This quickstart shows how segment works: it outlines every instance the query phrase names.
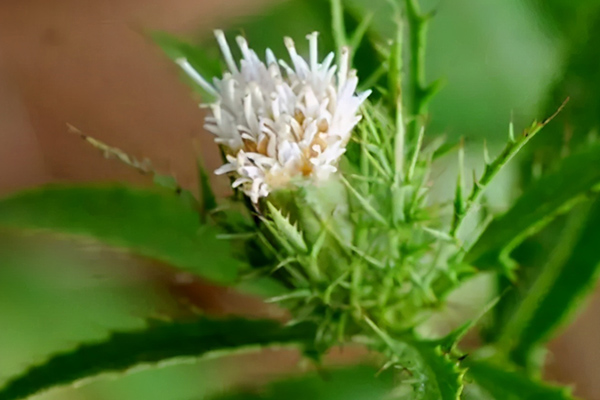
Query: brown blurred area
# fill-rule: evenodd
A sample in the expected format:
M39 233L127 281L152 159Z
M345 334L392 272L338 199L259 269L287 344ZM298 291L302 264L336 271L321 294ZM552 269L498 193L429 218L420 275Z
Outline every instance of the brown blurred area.
M15 190L55 181L100 181L113 180L148 184L148 178L113 160L107 161L96 151L66 129L68 122L85 133L140 158L149 158L159 171L173 173L184 186L193 187L196 178L194 140L200 140L204 160L211 167L218 163L210 136L202 133L202 114L190 96L190 90L178 79L176 68L140 31L149 29L164 30L183 36L198 32L199 27L209 30L225 22L229 18L255 12L269 0L1 0L0 5L0 193L5 194ZM600 342L600 295L596 295L591 304L570 329L553 343L547 375L558 381L577 384L577 394L587 399L600 400L600 382L592 372L600 370L600 355L588 351L598 347L587 344ZM199 305L227 312L250 312L259 305L234 296L225 301L223 291L196 283L191 283L178 292Z
M115 162L107 162L94 150L67 132L66 124L70 123L85 133L140 158L148 157L160 171L174 173L183 184L192 186L195 179L195 162L192 138L200 140L209 164L214 165L214 148L209 136L201 134L202 116L190 94L189 89L178 80L175 66L140 32L150 30L164 30L183 36L197 32L199 27L209 30L225 22L225 16L230 18L255 12L265 0L234 0L220 1L198 0L133 0L81 1L73 0L31 1L3 0L0 4L0 165L4 173L0 178L0 188L2 192L50 181L123 180L139 182L144 180L137 173Z

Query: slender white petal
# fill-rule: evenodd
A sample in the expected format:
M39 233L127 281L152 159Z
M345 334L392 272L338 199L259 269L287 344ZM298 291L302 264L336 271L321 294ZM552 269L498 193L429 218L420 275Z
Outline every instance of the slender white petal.
M216 90L202 75L198 73L188 61L188 60L184 58L180 58L175 60L175 61L184 71L187 75L209 93L214 96L218 96L218 92Z
M272 51L267 49L265 62L261 61L243 37L235 38L242 54L242 59L236 63L222 31L214 31L229 70L224 73L221 79L215 78L212 86L192 69L197 76L186 70L200 84L219 99L208 108L210 113L205 122L206 129L215 135L215 141L223 146L228 162L214 172L218 174L229 174L235 178L232 187L241 189L254 203L274 190L288 186L299 178L317 181L326 180L337 171L337 164L344 153L353 128L360 119L359 106L371 92L355 93L358 82L354 71L349 70L349 49L342 49L340 65L332 65L334 57L331 52L319 64L318 55L318 35L315 31L307 36L309 43L309 57L308 62L298 54L292 39L284 38L291 63L276 59Z
M231 72L239 72L236 64L234 60L230 49L223 31L221 30L215 30L214 32L216 39L218 43L227 65Z

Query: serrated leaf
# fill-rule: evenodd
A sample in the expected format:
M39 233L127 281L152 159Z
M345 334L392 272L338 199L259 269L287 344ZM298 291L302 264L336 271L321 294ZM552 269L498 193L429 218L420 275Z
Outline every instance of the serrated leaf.
M534 285L528 297L538 295L534 298L536 307L531 315L525 315L526 320L521 325L521 329L511 338L514 349L512 356L521 363L525 363L535 346L549 340L557 329L570 321L581 307L581 303L592 293L600 276L600 236L597 231L600 224L600 202L596 201L590 214L585 213L586 221L584 227L580 231L568 258L558 266L559 270L553 273L548 282L541 282L543 286Z
M214 227L200 224L197 211L174 193L163 190L134 188L121 185L90 185L82 186L51 185L18 193L0 201L0 226L19 229L48 231L56 233L78 235L98 240L111 246L127 249L144 256L154 258L218 283L230 283L236 280L239 262L233 257L229 242L217 239L218 230Z
M391 399L390 393L393 387L392 373L377 374L377 370L367 366L354 366L341 369L331 370L323 370L318 373L313 372L303 376L271 383L252 391L248 390L211 397L210 400L303 400L309 399L314 400L378 400Z
M458 362L451 359L449 354L444 353L441 347L432 343L422 342L412 342L410 344L420 355L425 365L426 374L429 378L425 385L435 384L437 390L435 395L430 389L426 391L431 394L423 398L429 400L459 400L464 387L463 378L466 370L459 367Z
M600 169L589 167L600 164L600 144L593 144L586 149L567 158L562 162L557 170L544 176L533 184L516 202L509 211L492 221L465 257L465 261L474 265L482 270L498 268L501 256L509 253L526 238L541 229L556 216L567 211L573 206L587 197L600 182Z
M302 234L297 226L291 223L288 217L284 217L280 210L278 209L269 202L267 204L272 220L277 228L279 233L284 236L287 241L298 251L305 254L308 250Z
M490 363L485 361L468 362L468 375L474 379L477 384L485 390L497 400L572 400L575 398L569 394L569 389L549 385L539 381L529 379L523 371L510 370Z
M314 326L307 324L302 324L291 327L284 327L274 320L250 320L239 318L217 319L203 317L197 320L186 322L164 322L154 321L145 329L132 332L115 333L102 342L85 344L71 351L52 356L45 362L26 371L0 388L0 400L14 400L21 399L57 386L68 384L103 373L112 372L121 372L136 367L168 362L174 363L209 354L220 354L247 349L255 349L267 346L300 344L307 343L314 337Z
M407 356L406 351L406 345L416 352L417 359L410 357L412 363L416 365L412 372L421 376L415 376L415 379L422 381L417 386L417 390L420 395L419 399L428 400L459 400L464 387L463 378L466 371L460 367L458 362L452 360L450 354L444 352L441 346L436 342L416 340L412 337L402 337L397 340L386 333L370 320L366 319L367 323L384 342L397 359L401 367Z

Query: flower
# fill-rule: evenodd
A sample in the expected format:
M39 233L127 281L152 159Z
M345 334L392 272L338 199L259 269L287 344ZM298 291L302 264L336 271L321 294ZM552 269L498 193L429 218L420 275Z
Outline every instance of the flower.
M228 68L221 79L214 78L213 85L206 80L184 59L176 60L185 72L217 100L209 106L210 114L205 120L205 129L213 133L216 142L224 147L227 163L216 170L215 174L232 174L236 179L231 186L238 187L255 203L275 189L286 187L299 178L307 178L316 181L324 181L334 172L350 138L351 132L360 119L357 111L371 91L355 94L358 81L355 70L349 70L349 49L342 48L339 66L333 65L334 54L330 53L319 64L317 46L317 32L307 35L310 50L308 62L298 55L292 38L283 38L291 59L291 66L282 60L277 60L270 49L266 49L266 63L262 62L243 37L237 36L237 42L243 56L239 65L235 62L223 32L217 29L215 35Z

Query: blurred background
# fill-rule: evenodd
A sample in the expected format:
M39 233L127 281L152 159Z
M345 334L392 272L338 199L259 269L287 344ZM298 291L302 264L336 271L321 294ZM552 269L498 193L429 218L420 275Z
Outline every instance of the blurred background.
M195 187L195 158L200 153L210 168L220 164L211 136L202 131L203 116L189 88L183 83L175 66L148 37L147 32L165 31L213 49L211 30L219 26L245 34L255 48L283 49L282 36L290 35L300 44L308 32L320 30L323 51L331 49L329 1L323 0L1 0L0 5L0 195L50 182L123 181L150 186L150 179L113 160L108 160L65 128L67 123L136 157L150 159L160 172L173 174L185 187ZM470 148L480 149L485 139L493 153L505 142L510 120L520 129L535 119L550 115L568 95L571 104L547 130L532 142L530 153L514 164L493 191L499 209L531 175L531 162L544 165L564 152L570 142L581 141L598 127L600 107L600 2L596 0L423 0L424 8L435 12L430 33L427 70L429 79L443 77L447 83L432 105L428 136L446 135L452 141L464 135ZM73 347L79 341L103 338L111 330L137 328L147 316L185 316L193 305L216 314L239 313L277 316L277 310L264 309L257 300L224 291L170 271L165 266L86 243L0 232L0 381L53 352ZM67 388L36 397L40 399L96 400L111 399L200 399L231 384L262 381L279 371L295 369L297 355L273 352L262 355L259 363L247 356L141 372L113 381L101 380L79 389ZM552 343L546 374L549 379L572 385L583 399L600 399L600 293L590 301L571 327ZM392 27L386 0L349 0L347 4L358 15L374 12L374 31L384 36ZM437 172L441 178L452 173L450 163ZM473 151L471 165L481 162L481 150ZM443 185L435 189L440 197L452 189Z

